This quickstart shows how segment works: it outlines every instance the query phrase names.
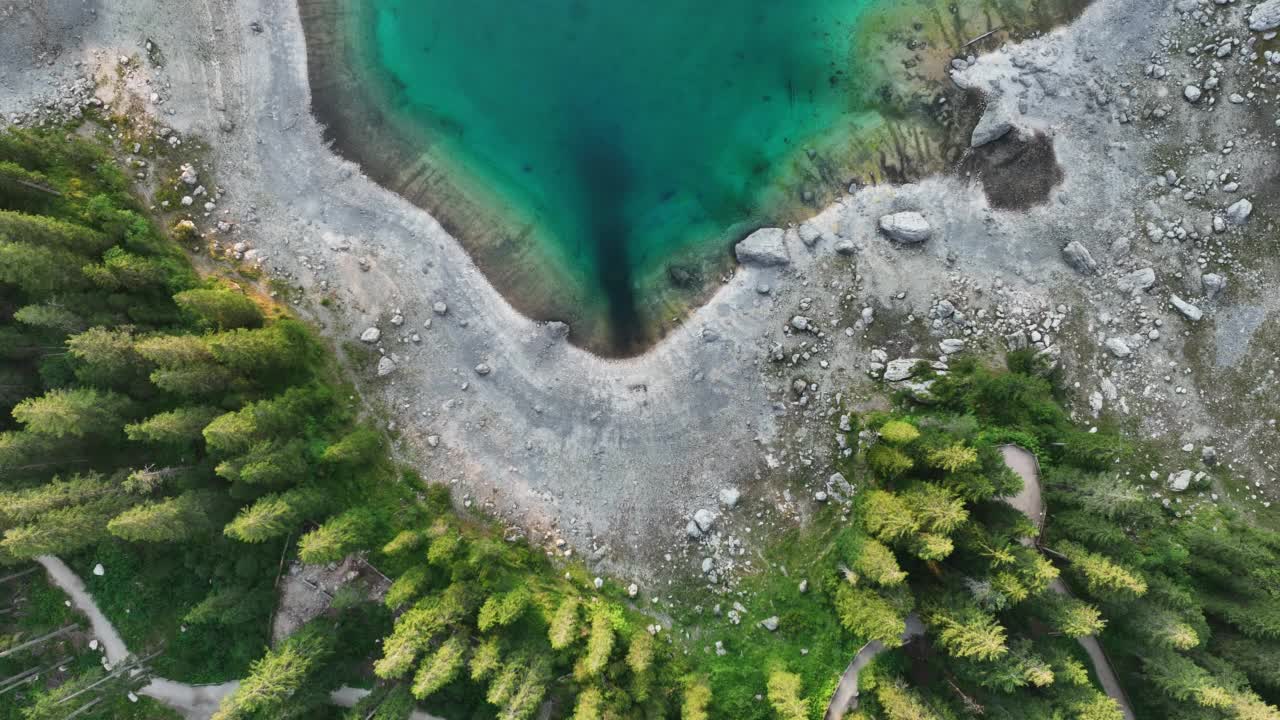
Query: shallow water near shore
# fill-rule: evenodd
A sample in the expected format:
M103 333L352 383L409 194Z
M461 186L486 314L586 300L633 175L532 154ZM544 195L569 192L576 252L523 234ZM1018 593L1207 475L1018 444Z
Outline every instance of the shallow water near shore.
M896 41L915 54L934 43L925 24L904 19L939 3L913 0L909 9L895 0L716 0L530 0L516 4L502 0L314 0L303 4L316 106L339 150L360 161L377 180L424 206L461 239L491 281L521 310L536 318L569 320L575 342L602 354L629 355L645 348L706 297L732 265L732 244L756 227L796 219L812 212L856 175L850 159L852 148L884 166L886 152L858 141L886 125L886 108L902 117L927 116L937 108L912 109L890 77L902 62L881 44L904 28L922 37ZM892 154L928 156L937 137L894 132ZM946 32L964 32L965 18L940 4L930 25ZM331 37L344 65L316 62L317 35Z

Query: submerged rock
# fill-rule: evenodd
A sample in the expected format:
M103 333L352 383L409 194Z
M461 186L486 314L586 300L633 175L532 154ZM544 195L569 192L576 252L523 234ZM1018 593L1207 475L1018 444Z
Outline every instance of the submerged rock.
M735 248L735 254L740 264L766 267L787 265L791 262L785 241L785 231L778 228L764 228L756 231L737 244Z

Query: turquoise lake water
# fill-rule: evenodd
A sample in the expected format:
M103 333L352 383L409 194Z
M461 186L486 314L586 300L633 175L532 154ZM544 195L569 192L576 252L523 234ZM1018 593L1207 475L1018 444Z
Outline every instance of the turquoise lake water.
M671 259L729 252L732 242L801 194L790 175L797 159L825 140L850 131L866 108L857 105L866 81L854 69L853 29L868 6L883 0L364 0L357 14L369 43L367 62L400 120L412 123L455 172L467 174L470 187L482 187L495 212L530 222L546 256L601 304L617 346L625 346L646 311L646 288L669 280Z

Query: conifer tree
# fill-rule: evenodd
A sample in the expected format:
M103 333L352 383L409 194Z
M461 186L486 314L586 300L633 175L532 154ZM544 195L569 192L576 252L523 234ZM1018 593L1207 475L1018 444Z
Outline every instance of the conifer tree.
M107 525L108 531L117 537L131 541L154 542L176 542L203 535L212 530L209 515L217 500L216 494L211 491L194 490L171 498L135 506L116 516Z
M390 585L384 598L384 603L389 609L396 610L403 606L419 594L427 585L431 577L431 567L424 565L416 565L403 573Z
M575 597L569 596L562 600L550 622L549 631L549 640L552 648L558 650L566 648L577 638L579 602Z
M1078 544L1067 542L1059 545L1058 549L1072 564L1072 568L1082 576L1089 592L1094 596L1106 599L1131 599L1140 597L1146 593L1147 585L1144 579L1134 572L1100 554L1091 552Z
M41 328L61 334L73 333L84 329L85 321L75 312L54 300L44 300L43 302L23 306L13 313L13 319L20 323L37 328Z
M837 587L835 597L835 609L841 625L856 636L880 641L888 647L899 647L902 643L902 636L906 631L905 615L897 606L869 589L852 587L843 584Z
M109 437L119 432L133 405L127 397L108 391L101 391L88 388L76 388L67 390L52 390L38 398L27 398L12 409L13 417L25 425L27 431L56 438L93 436L100 437Z
M460 673L466 663L466 643L457 635L448 639L427 658L420 665L413 682L412 694L419 699L425 699L453 681Z
M1043 607L1047 612L1049 623L1059 632L1068 637L1079 638L1099 634L1107 623L1098 609L1089 604L1074 598L1055 594L1045 599Z
M200 288L183 291L174 296L174 301L180 308L194 316L206 327L217 330L230 330L240 328L257 328L263 324L263 315L257 304L247 296L222 287L216 288Z
M236 720L243 718L263 717L280 718L305 717L313 703L301 702L299 696L310 678L333 652L333 636L314 623L303 627L252 665L248 676L242 681L236 692L224 700L213 720Z
M914 692L899 682L886 681L878 683L875 690L876 696L888 720L939 720L938 716L925 705Z
M93 502L63 507L44 513L35 522L6 530L0 544L0 549L15 558L30 559L40 555L62 555L94 544L105 539L107 522L127 504L121 497L110 496Z
M575 677L581 682L598 675L605 669L614 646L615 634L612 615L609 608L598 606L591 611L591 624L585 651L575 668Z
M244 542L257 543L282 536L297 526L301 521L314 514L325 504L323 494L313 488L296 488L285 492L264 496L251 505L244 507L234 520L225 527L224 532L227 536Z
M326 448L321 457L322 461L330 464L353 467L369 462L382 450L382 437L376 432L367 428L359 428L344 436L337 442Z
M603 697L598 687L592 686L584 689L578 695L572 720L601 720L602 716Z
M177 445L189 444L203 439L203 430L214 419L222 414L218 409L201 406L187 406L156 414L142 421L126 425L124 429L127 437L133 441Z
M102 327L95 327L68 338L66 343L70 353L77 361L76 376L83 383L105 388L127 388L144 374L142 370L145 366L142 357L135 351L133 334L127 329L110 329Z
M501 649L499 639L495 637L487 637L473 651L470 661L470 679L477 682L482 681L492 676L501 667Z
M327 520L318 528L304 535L299 542L299 557L305 564L322 564L338 561L370 539L376 529L376 519L368 508L356 507Z
M991 615L975 607L961 604L953 607L939 607L929 614L929 624L936 633L941 645L952 657L964 659L970 658L983 661L1001 659L1008 651L1005 628Z
M767 694L769 702L779 720L807 720L809 714L807 705L800 696L801 680L799 676L792 673L780 670L776 670L769 674L767 686Z
M487 599L481 608L477 620L477 628L483 633L495 627L504 627L516 621L524 612L528 605L531 598L529 592L523 585L508 592L494 595Z
M86 260L84 256L53 247L40 247L23 243L9 241L0 234L0 283L14 286L27 300L38 300L46 298L57 292L66 292L85 288L89 284L79 270Z
M627 665L636 676L646 673L651 667L654 656L654 637L645 630L637 630L631 637L626 658Z
M681 709L681 720L708 720L709 716L708 710L712 696L710 687L702 679L695 679L688 682L683 693Z
M887 543L892 543L903 540L919 530L919 522L911 511L910 507L899 497L887 491L876 489L866 494L863 507L863 515L865 526L877 538Z
M858 576L878 586L891 587L900 585L907 579L907 573L900 568L896 557L890 549L880 542L868 538L859 545L852 569Z

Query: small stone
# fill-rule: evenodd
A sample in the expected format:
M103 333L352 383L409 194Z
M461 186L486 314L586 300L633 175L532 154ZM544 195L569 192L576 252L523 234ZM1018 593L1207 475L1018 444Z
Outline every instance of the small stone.
M708 574L713 570L714 564L713 559L709 557L702 559L701 568L702 574Z
M595 577L593 581L593 586L598 590L602 588L604 584L604 580L600 577Z
M476 374L483 377L488 375L492 372L492 368L488 364L484 363L478 363L474 369Z
M779 625L779 618L776 616L772 616L761 621L761 626L772 633L777 630Z
M1186 100L1191 103L1197 103L1202 98L1203 92L1201 88L1193 84L1189 84L1184 87L1183 95Z
M1184 301L1176 295L1170 295L1170 302L1176 309L1188 319L1194 322L1199 320L1203 317L1203 313L1199 308L1194 305Z
M105 567L100 563L96 563L92 570L93 575L98 576L104 576L105 572Z
M1231 224L1238 225L1243 225L1248 219L1252 212L1253 208L1252 203L1246 199L1241 199L1227 208L1226 213L1226 218Z
M433 304L433 311L436 315L443 316L448 312L448 307L446 303L442 301L439 301Z
M1182 492L1188 489L1193 477L1193 472L1190 470L1183 470L1177 473L1169 474L1167 484L1170 490L1174 492Z
M396 370L396 363L388 356L382 356L378 363L376 371L378 377L384 377L389 375Z
M820 503L824 503L828 501L829 497L827 492L823 491L818 491L814 493L814 499Z
M1062 251L1067 263L1082 274L1088 275L1096 272L1098 267L1096 262L1090 252L1083 244L1078 241L1072 241L1065 246Z
M947 355L953 355L963 351L966 345L966 340L955 338L949 338L941 341L939 345L942 354Z
M693 520L699 530L704 533L710 531L715 523L717 516L713 511L704 508L696 511L693 517Z
M807 579L802 579L798 586L799 593L803 594L807 593L809 583Z
M1227 286L1227 280L1224 276L1214 273L1207 273L1202 276L1202 285L1208 299L1213 301Z
M1121 338L1112 337L1105 340L1105 347L1116 357L1121 359L1130 357L1133 354L1131 349Z
M1156 279L1156 275L1153 268L1148 267L1131 272L1122 277L1117 285L1122 292L1134 292L1140 290L1146 290L1153 286Z
M790 324L793 328L799 331L806 331L810 329L810 320L808 317L801 315L796 315L791 319Z
M628 585L627 591L628 597L635 598L638 593L638 584L632 583Z
M370 344L378 342L381 336L380 330L376 327L369 327L364 330L360 336L360 340L366 343L370 343Z
M1000 139L1013 130L1013 125L997 105L993 104L988 107L980 119L971 136L971 148L978 148Z
M726 487L719 490L719 500L722 505L729 508L735 508L740 499L740 491L735 487Z
M1201 451L1201 459L1204 464L1211 467L1217 464L1218 460L1217 455L1216 448L1212 446L1204 446Z
M97 650L99 646L99 641L95 638L89 642L89 648L92 650Z

